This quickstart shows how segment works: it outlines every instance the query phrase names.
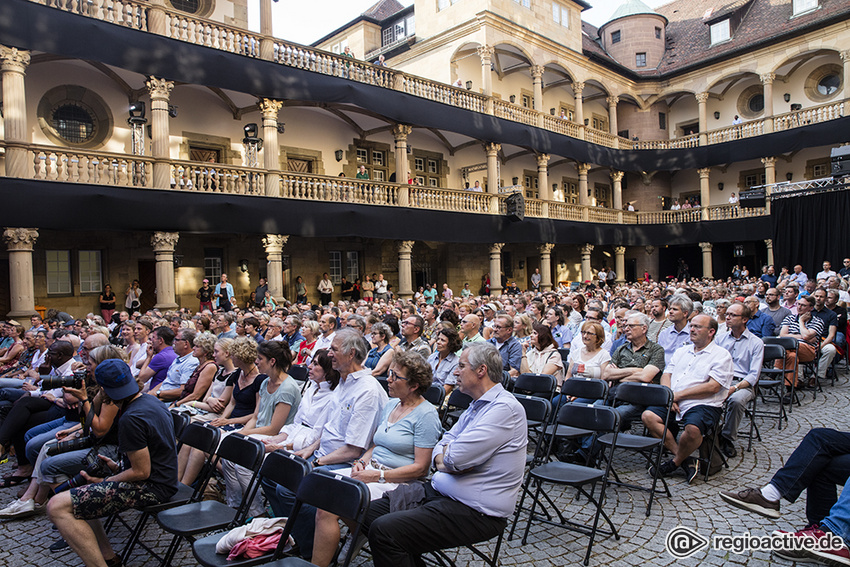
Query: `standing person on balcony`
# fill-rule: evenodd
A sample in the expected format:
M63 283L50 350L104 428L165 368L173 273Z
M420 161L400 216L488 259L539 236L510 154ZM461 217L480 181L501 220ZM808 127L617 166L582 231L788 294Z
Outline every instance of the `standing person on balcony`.
M235 300L234 290L232 285L228 281L227 273L221 273L221 282L215 286L214 297L216 297L216 307L224 311L229 311L233 308L233 304Z
M143 292L140 288L138 280L133 280L125 293L126 297L125 303L125 307L130 314L131 314L140 309L140 296Z
M729 204L733 205L737 205L738 203L738 198L734 192L732 192L728 200Z
M672 205L670 210L680 210L682 207L679 202L678 199L675 199L673 205Z
M333 283L329 277L328 273L323 273L323 279L318 283L317 289L320 294L320 304L324 306L328 304L331 300L334 289Z
M470 189L470 191L479 192L483 192L483 188L480 185L480 181L476 180L473 185Z
M358 171L355 177L357 179L369 180L370 178L365 166L361 164L358 169Z

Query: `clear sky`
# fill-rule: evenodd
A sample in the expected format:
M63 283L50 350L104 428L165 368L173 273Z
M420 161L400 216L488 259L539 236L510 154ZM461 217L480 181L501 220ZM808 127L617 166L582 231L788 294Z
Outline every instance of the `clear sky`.
M281 0L272 4L274 16L274 36L307 45L312 43L360 15L364 11L374 4L377 0L319 0L315 3L287 0ZM617 0L588 0L595 7L582 13L582 19L596 26L603 24L623 1ZM259 30L259 2L249 1L249 24L251 29ZM664 4L670 0L643 0L647 5L654 7ZM399 0L402 5L407 6L412 4L414 0Z

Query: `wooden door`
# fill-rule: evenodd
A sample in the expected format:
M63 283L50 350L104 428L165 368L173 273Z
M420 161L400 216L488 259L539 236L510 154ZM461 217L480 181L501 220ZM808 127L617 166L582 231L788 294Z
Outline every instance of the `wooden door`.
M156 288L156 260L139 260L138 263L139 282L142 293L140 299L140 307L139 312L144 313L153 308L157 301L155 292Z

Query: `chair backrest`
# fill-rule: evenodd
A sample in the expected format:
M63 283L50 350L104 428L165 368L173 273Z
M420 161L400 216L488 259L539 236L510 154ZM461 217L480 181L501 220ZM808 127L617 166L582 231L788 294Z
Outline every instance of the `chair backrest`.
M438 385L432 384L428 389L424 395L424 398L433 405L440 407L445 396L445 392L444 388Z
M764 348L764 361L765 365L772 364L773 361L782 359L784 360L786 353L785 349L782 345L778 344L765 343Z
M265 451L263 443L256 439L244 436L238 433L231 433L223 439L216 452L219 459L226 460L250 470L258 471L259 467L262 462Z
M195 423L189 423L183 431L180 437L181 444L186 445L199 450L205 453L213 453L219 444L221 433L219 429L206 426L205 424Z
M561 383L561 394L578 398L597 399L604 399L607 395L608 386L606 382L602 380L583 377L572 377Z
M525 410L527 420L546 423L551 412L551 402L547 399L540 397L530 395L518 394L514 394L517 399Z
M461 409L465 409L469 407L473 401L472 397L462 392L456 388L451 393L448 400L448 405L456 407Z
M657 406L668 407L673 401L674 396L672 390L668 387L663 385L647 383L629 382L623 382L617 388L615 400L647 407L650 406Z
M611 407L600 405L581 404L573 403L568 403L563 405L559 411L557 420L558 424L585 429L596 433L609 432L616 433L619 428L619 414Z
M798 342L796 338L790 337L765 337L762 339L765 345L779 345L783 347L786 351L797 351Z
M570 348L557 348L558 351L561 356L563 362L567 362L569 357L570 352Z
M349 537L354 541L357 539L371 499L368 487L361 481L337 474L325 469L317 469L308 474L301 482L296 495L296 500L281 537L281 542L285 542L292 530L296 519L303 504L307 504L353 522L354 526ZM344 567L348 565L355 546L351 545L347 554L340 566ZM283 546L279 545L275 553L275 559L282 557Z
M183 431L190 422L188 415L175 411L171 411L172 416L173 420L174 430L174 434L176 439L180 439L181 435Z
M311 465L304 459L292 453L287 452L283 450L278 450L269 454L265 459L259 473L261 477L268 479L279 485L284 487L293 492L297 492L301 482L312 470Z
M527 394L542 397L550 400L554 395L557 382L554 376L547 374L524 373L518 376L514 384L514 393Z
M306 381L308 374L308 368L303 365L292 365L289 370L288 374L294 379L298 381Z

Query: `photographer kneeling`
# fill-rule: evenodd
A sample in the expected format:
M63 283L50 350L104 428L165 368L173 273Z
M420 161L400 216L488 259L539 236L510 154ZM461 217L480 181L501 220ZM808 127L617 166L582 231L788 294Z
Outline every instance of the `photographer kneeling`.
M125 455L123 468L106 457L100 457L114 474L105 478L83 475L91 483L57 495L48 502L48 514L66 541L88 566L120 565L120 560L111 548L99 518L131 508L141 508L166 501L177 492L177 468L173 419L162 403L152 396L142 395L128 365L122 361L111 359L103 362L96 368L95 379L109 397L122 407L118 427L118 441L120 452Z

